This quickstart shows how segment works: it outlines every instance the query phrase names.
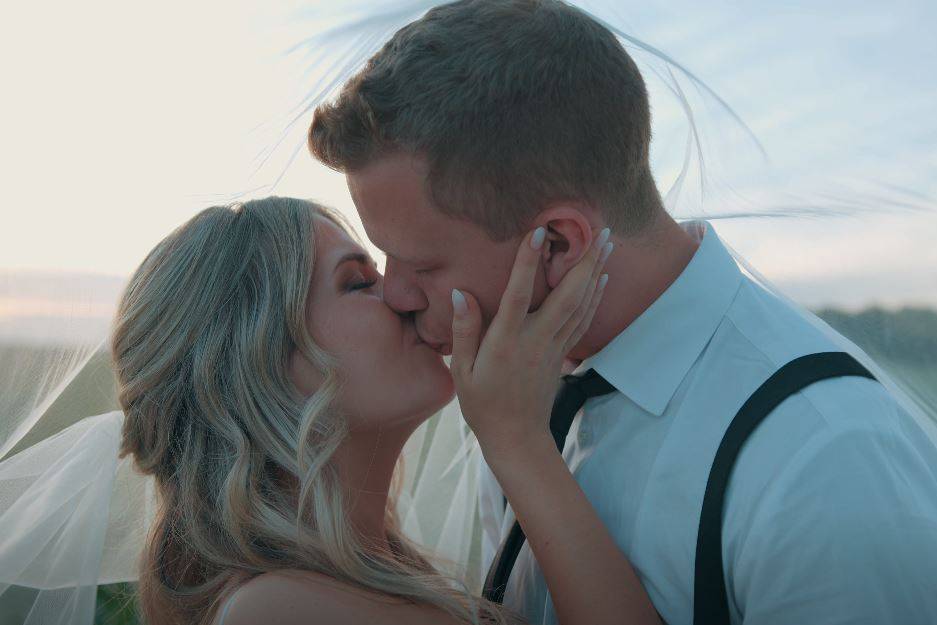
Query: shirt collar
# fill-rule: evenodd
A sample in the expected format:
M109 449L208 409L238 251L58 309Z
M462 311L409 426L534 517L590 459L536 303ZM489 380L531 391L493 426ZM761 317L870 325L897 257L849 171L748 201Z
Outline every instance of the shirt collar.
M593 368L621 392L647 412L660 416L689 370L713 335L733 300L742 280L740 268L708 222L685 222L682 226L702 239L692 259L678 277L656 301L622 332L599 352L581 363L575 374Z

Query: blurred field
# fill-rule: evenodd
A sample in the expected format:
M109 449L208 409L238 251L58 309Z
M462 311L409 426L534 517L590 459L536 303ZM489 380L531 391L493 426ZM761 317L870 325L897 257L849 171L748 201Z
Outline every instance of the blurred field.
M937 311L925 308L907 308L895 311L872 308L861 312L852 314L830 309L818 311L818 315L834 328L861 347L887 371L899 380L904 381L905 391L932 407L937 407Z
M932 407L937 406L937 311L923 308L910 308L894 311L873 308L857 313L848 313L833 309L817 311L820 317L859 345L887 370L905 382L906 390ZM82 418L115 409L114 387L106 353L98 352L91 355L89 362L45 412L43 419L12 453L48 436ZM43 384L41 372L53 362L64 361L66 365L79 356L62 349L7 345L0 345L0 361L5 367L27 362L31 365L18 370L12 376L4 373L1 389L7 394L11 388L23 388L22 384ZM100 625L128 625L137 623L132 584L116 584L99 587L96 622ZM8 409L16 399L6 395L0 400ZM0 625L6 625L8 619L0 618ZM416 472L423 462L417 462Z

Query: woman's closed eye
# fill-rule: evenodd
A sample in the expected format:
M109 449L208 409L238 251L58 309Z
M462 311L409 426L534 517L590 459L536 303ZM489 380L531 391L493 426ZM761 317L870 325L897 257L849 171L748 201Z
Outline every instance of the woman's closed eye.
M345 289L350 292L353 291L365 290L370 288L377 284L377 279L366 280L361 277L360 276L357 280L353 280Z
M343 293L350 293L358 291L365 291L375 286L382 278L374 260L362 254L346 254L343 261L339 262L336 270L342 269L338 276L338 286Z

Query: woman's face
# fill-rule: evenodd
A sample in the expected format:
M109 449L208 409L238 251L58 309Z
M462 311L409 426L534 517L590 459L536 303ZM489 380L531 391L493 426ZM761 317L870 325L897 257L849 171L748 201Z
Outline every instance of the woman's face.
M337 402L350 419L352 427L390 426L412 421L421 421L430 416L451 400L454 394L452 378L440 355L419 339L412 317L400 316L384 303L382 296L383 278L365 250L329 219L316 217L316 256L307 309L307 327L316 344L336 358L346 384ZM308 396L320 386L324 378L298 353L292 361L293 378L300 390Z

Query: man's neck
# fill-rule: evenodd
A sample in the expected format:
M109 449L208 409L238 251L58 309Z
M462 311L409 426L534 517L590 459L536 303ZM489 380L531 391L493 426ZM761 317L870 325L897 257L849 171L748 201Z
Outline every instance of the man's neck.
M605 292L588 331L569 355L569 359L575 362L581 361L599 352L641 315L658 299L686 268L699 246L699 241L664 212L653 227L639 236L626 238L612 237L616 247L606 263L605 272L610 276Z

